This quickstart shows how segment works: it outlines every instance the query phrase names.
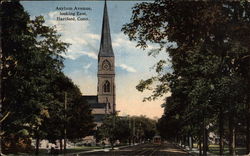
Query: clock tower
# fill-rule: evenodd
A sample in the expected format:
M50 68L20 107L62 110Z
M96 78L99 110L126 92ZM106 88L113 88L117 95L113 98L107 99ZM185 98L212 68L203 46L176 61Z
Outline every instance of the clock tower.
M97 90L98 98L98 103L101 104L105 104L105 113L108 114L114 113L116 110L115 105L116 107L115 98L115 59L113 51L112 46L110 31L108 15L106 0L105 0L103 16L102 29L101 39L99 52L98 57L98 74L97 72L98 80Z

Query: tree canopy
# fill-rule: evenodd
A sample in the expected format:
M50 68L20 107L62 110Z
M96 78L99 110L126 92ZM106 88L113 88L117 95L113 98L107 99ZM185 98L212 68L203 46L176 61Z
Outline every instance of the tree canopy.
M63 139L64 135L64 129L70 132L68 136L71 140L86 136L94 126L93 121L88 104L81 99L81 94L80 90L62 71L64 64L61 54L66 52L69 45L61 40L59 35L54 27L45 26L45 21L43 17L39 16L32 20L22 6L17 0L10 2L5 2L1 3L2 37L1 35L2 49L1 89L2 113L8 115L2 123L3 150L8 153L25 152L32 150L24 147L22 144L30 144L30 138L37 138L37 148L41 139L49 139L47 140ZM65 95L67 93L67 100ZM67 109L65 107L66 103Z
M156 131L156 121L148 118L144 116L117 116L116 114L112 114L106 116L102 124L97 130L97 135L101 135L99 140L104 139L108 139L112 145L118 140L122 143L131 143L140 142L144 141L151 140L157 132Z
M229 129L229 138L230 153L233 154L233 130L241 120L237 120L241 114L244 114L244 123L246 138L245 136L247 151L250 152L249 121L250 108L249 79L250 57L249 53L250 37L249 31L250 25L250 7L249 2L245 1L232 2L204 1L191 1L187 2L170 0L166 1L160 0L156 0L153 2L145 2L139 3L133 7L131 21L123 26L122 31L132 40L137 41L137 46L146 50L149 42L159 45L159 48L149 53L149 55L167 52L171 58L164 58L157 63L155 68L157 75L146 80L141 80L137 87L140 92L150 88L154 84L156 84L152 94L147 100L154 100L161 96L165 96L167 92L171 92L171 97L166 97L166 101L163 105L165 110L163 115L158 124L158 128L162 135L173 138L191 135L201 138L201 134L206 138L207 131L212 131L216 133L220 136L220 154L222 154L223 138L225 138L224 129ZM166 71L166 63L168 59L171 61L171 65L172 71ZM226 124L224 118L229 119ZM202 142L206 145L206 139Z

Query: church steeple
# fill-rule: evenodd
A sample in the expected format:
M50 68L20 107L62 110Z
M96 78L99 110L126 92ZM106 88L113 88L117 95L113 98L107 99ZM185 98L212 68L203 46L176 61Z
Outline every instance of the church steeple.
M104 56L105 57L110 57L114 56L114 53L113 52L111 39L110 30L108 15L107 6L106 0L105 0L103 16L102 30L101 39L100 45L99 54L98 56L100 57Z
M98 74L97 72L98 80L97 90L98 98L98 103L100 103L105 104L106 108L106 112L107 114L114 113L116 110L116 104L115 81L115 61L114 52L113 52L111 39L109 23L108 16L107 5L106 0L105 0L103 16L102 30L100 48L98 58Z

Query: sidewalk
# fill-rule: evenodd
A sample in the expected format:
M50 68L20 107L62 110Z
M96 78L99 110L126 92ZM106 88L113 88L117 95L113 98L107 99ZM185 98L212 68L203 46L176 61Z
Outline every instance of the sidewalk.
M199 154L199 149L197 148L192 148L191 150L188 146L184 146L186 147L180 145L180 144L173 143L174 145L180 148L186 152L193 156L198 156ZM219 154L215 154L208 151L207 152L207 156L220 156ZM236 154L236 156L250 156L250 152L249 154ZM228 150L226 153L225 150L223 155L229 155Z
M60 156L79 156L77 155L86 153L101 152L108 152L113 149L110 147L108 148L100 149L96 149L85 151L73 153L69 153L65 155L63 154L57 155ZM114 147L113 150L117 150L133 146L139 145L140 144L135 144L133 145L128 145L124 146Z
M199 155L199 149L198 148L194 148L194 146L191 150L188 146L182 146L179 144L173 143L174 145L182 149L186 152L193 156L195 156ZM220 155L216 155L209 152L207 152L207 156L218 156Z

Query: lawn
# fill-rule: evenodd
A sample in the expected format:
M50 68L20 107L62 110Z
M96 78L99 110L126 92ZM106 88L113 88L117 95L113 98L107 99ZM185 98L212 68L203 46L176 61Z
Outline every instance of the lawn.
M219 145L209 145L209 152L213 154L219 155ZM237 147L236 150L236 154L239 155L244 155L246 152L246 148L242 147ZM225 155L229 155L229 150L228 146L225 146L224 149L223 154Z
M220 145L210 144L209 146L209 150L208 152L215 155L219 155L219 149L220 151L219 146ZM236 150L236 155L245 155L246 153L246 148L244 147L237 147ZM227 145L225 145L223 153L223 155L230 155L229 153L229 149ZM194 143L194 147L198 148L196 143L195 145Z
M95 149L99 149L103 147L97 146L74 146L76 147L71 147L66 150L66 153L74 153L86 151ZM48 149L41 149L40 148L39 153L40 156L45 155L51 155L48 153ZM21 155L25 156L23 155L27 156L27 154L28 153L21 153L17 154L17 155ZM35 155L35 153L29 153L28 155ZM13 154L12 154L7 155L10 156L17 156Z

